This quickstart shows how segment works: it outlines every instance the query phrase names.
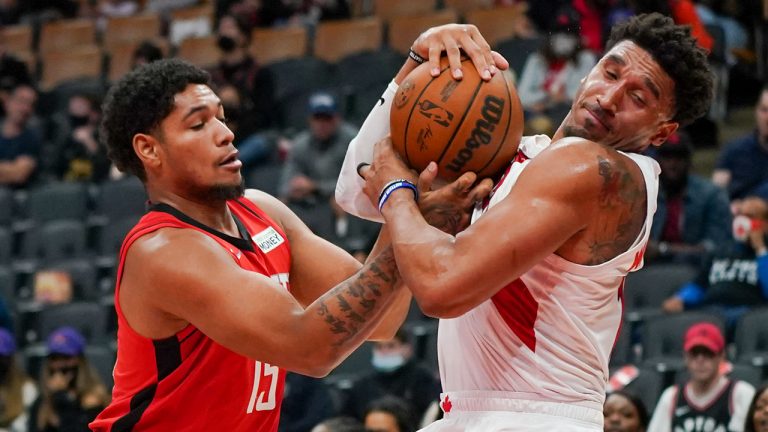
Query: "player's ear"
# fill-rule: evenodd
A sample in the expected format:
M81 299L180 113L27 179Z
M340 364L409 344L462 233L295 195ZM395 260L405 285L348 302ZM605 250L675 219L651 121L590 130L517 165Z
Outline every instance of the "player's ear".
M655 146L659 146L666 142L670 135L671 135L679 128L679 123L670 121L668 121L661 124L655 135L651 137L650 141L651 145Z
M147 167L156 167L160 165L159 148L159 142L152 136L148 134L139 133L133 136L132 144L134 151L143 164Z

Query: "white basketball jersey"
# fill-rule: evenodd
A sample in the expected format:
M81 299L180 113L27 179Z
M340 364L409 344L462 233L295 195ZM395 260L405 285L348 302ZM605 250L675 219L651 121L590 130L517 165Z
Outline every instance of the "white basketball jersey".
M647 215L640 234L629 250L603 264L592 266L579 265L552 254L486 301L458 318L440 320L438 338L439 366L444 393L503 392L504 397L575 404L602 410L608 374L609 357L621 326L623 307L622 291L624 279L628 272L641 268L657 199L659 166L653 159L640 155L626 153L642 170L647 192ZM533 157L550 144L548 136L523 137L519 156L499 183L486 207L474 211L473 222L508 195L522 171Z

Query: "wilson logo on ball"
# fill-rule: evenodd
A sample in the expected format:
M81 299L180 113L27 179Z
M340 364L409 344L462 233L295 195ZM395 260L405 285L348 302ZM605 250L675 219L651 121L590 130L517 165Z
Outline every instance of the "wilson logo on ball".
M489 94L485 99L481 112L483 117L476 121L475 126L471 133L470 138L465 141L464 147L457 153L456 157L444 167L448 169L457 172L461 172L465 164L472 159L473 151L482 145L487 145L491 140L495 127L499 125L504 109L504 100Z

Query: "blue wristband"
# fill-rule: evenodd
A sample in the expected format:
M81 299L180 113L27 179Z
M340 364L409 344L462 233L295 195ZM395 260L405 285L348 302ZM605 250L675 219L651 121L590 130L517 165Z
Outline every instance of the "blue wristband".
M398 189L405 188L411 189L414 195L414 200L418 202L418 190L415 184L405 179L398 179L390 182L385 185L380 194L378 208L380 213L387 200L394 191Z

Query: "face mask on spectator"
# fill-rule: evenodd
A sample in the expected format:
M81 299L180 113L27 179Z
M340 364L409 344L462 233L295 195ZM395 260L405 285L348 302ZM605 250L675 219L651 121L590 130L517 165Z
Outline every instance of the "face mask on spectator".
M217 43L218 47L223 51L227 53L232 52L236 47L236 42L233 38L223 35L218 37Z
M744 215L739 215L733 218L732 231L734 239L740 242L746 242L752 230L762 228L762 221L756 219L752 219Z
M405 359L403 355L398 353L392 354L381 354L375 351L374 350L372 358L372 365L374 369L380 372L392 372L398 369L405 363Z
M87 125L89 121L89 117L87 116L81 116L69 114L69 121L72 128L76 128Z
M578 42L577 38L575 36L565 33L556 33L551 38L550 44L553 54L561 58L570 57L576 49Z

